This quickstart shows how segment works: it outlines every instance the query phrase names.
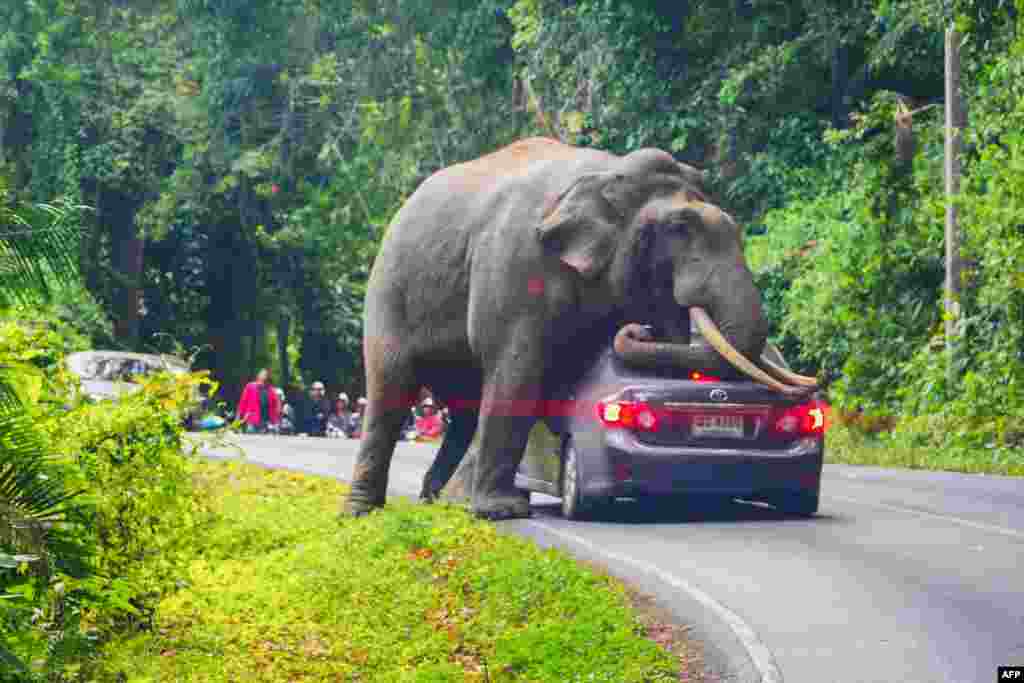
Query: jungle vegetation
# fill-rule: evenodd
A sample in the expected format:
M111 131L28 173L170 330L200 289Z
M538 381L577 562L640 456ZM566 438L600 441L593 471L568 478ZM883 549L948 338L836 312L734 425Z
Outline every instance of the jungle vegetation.
M12 201L79 204L80 237L72 248L83 282L63 295L60 309L97 347L199 349L198 365L210 369L230 400L255 368L269 364L282 384L323 379L332 389L361 390L361 301L376 244L403 200L433 171L537 133L618 152L655 145L712 172L715 197L749 227L748 252L765 292L777 341L800 370L818 372L829 382L829 399L846 414L900 417L896 431L909 447L983 456L999 470L1020 462L1024 412L1024 41L1020 35L1022 0L375 0L331 3L318 0L14 0L0 8L0 164ZM950 24L962 32L968 122L962 214L965 267L955 375L949 382L942 352L943 208L942 150L943 35ZM903 128L899 146L895 114L916 111Z

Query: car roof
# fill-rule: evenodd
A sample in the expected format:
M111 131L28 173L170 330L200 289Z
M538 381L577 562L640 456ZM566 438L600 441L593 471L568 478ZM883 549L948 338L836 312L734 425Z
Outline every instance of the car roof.
M106 360L136 360L146 362L155 365L164 366L173 371L185 372L189 371L189 365L184 360L168 354L159 355L120 351L93 350L70 353L65 360L68 367L77 374L85 374L89 363Z

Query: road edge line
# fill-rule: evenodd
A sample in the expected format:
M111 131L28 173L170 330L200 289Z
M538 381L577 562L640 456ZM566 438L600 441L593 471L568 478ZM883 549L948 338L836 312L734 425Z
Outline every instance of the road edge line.
M593 553L630 566L653 575L670 586L686 593L725 622L746 651L759 675L762 683L783 683L783 676L770 650L759 637L752 627L737 614L703 591L680 578L647 562L624 555L602 549L586 539L571 533L563 531L537 520L529 519L525 523L542 529L546 532L583 547Z

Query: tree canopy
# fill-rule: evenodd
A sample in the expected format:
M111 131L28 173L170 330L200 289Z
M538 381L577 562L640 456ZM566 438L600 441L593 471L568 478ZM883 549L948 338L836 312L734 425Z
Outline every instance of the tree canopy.
M713 172L715 196L755 234L748 246L776 325L775 337L803 368L822 368L834 385L833 398L850 408L929 413L967 391L994 410L971 384L1012 378L997 402L1019 417L1022 367L1021 301L1009 272L1021 272L1019 154L1021 43L1018 33L1021 0L799 0L770 2L763 0L358 0L335 4L316 0L149 0L143 1L19 0L0 7L0 160L13 188L35 202L61 197L92 207L77 254L89 294L113 320L112 334L95 331L96 344L151 348L167 337L204 350L200 358L230 393L260 366L273 365L281 382L322 379L334 388L360 392L362 292L379 238L403 200L432 172L534 133L621 153L652 145ZM970 124L965 205L965 248L973 265L966 277L962 386L946 387L930 352L941 315L941 106L914 115L916 154L908 171L896 163L891 144L894 111L942 103L943 30L954 23L962 33Z

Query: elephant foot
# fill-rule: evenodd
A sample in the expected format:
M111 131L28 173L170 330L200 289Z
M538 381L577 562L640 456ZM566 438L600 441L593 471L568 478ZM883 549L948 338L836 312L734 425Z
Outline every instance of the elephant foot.
M376 510L384 507L384 500L374 501L369 500L349 494L341 511L341 517L348 518L357 518L365 516Z
M481 497L474 501L472 508L473 514L478 518L492 521L529 518L531 514L529 503L529 493L520 492L515 494L501 495L486 497Z

